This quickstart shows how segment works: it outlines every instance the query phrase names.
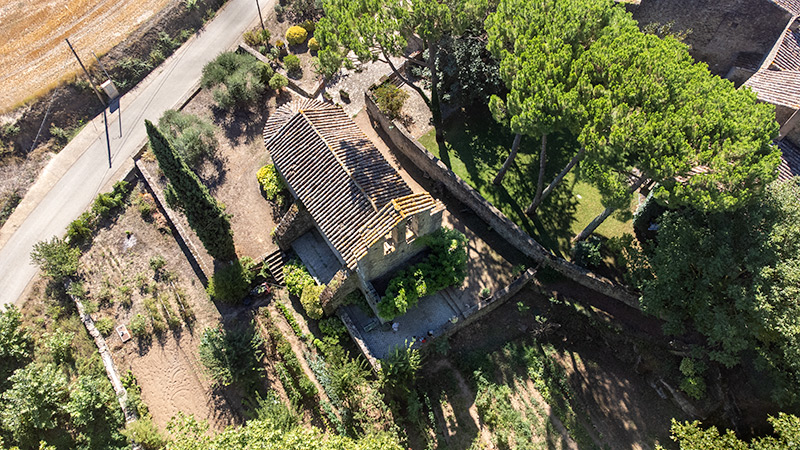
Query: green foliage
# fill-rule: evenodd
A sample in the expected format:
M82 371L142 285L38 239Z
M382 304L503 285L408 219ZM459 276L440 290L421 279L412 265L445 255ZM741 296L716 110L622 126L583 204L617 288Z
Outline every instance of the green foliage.
M34 263L38 265L45 275L52 279L52 281L59 284L69 277L77 275L80 268L80 250L72 247L66 242L59 238L54 236L50 241L41 241L35 244L31 253L31 258Z
M267 44L270 38L270 34L269 30L263 29L256 30L251 30L244 33L243 38L246 44L254 48L263 45Z
M49 364L31 364L16 371L9 377L8 381L11 387L3 393L0 399L2 406L0 413L0 422L5 430L9 432L12 437L24 447L28 447L39 442L39 437L41 433L58 428L58 418L64 411L64 407L69 397L66 377L56 366Z
M768 420L775 430L775 436L758 437L754 438L748 443L738 439L733 431L727 429L722 435L715 426L705 429L701 428L701 423L697 421L689 422L679 422L673 419L671 429L671 439L680 444L680 450L787 450L797 448L797 444L800 440L800 417L780 412L777 417L769 416ZM660 446L656 446L656 450L665 450Z
M408 93L394 84L389 82L385 82L373 90L373 94L380 111L392 118L398 118L405 102L410 97Z
M381 360L381 370L380 375L382 383L395 391L412 392L417 375L422 363L422 357L418 349L412 348L413 342L406 342L406 346L396 346L387 357Z
M298 416L284 404L274 391L270 391L263 397L256 392L256 404L252 419L267 421L277 430L285 433L295 428L299 422Z
M247 392L254 390L257 386L263 372L261 365L263 341L251 323L249 326L229 330L218 328L208 328L204 330L199 349L200 359L211 377L218 385L227 386L235 383Z
M113 70L118 74L116 79L121 90L129 89L145 77L153 68L152 63L138 58L127 57L120 59Z
M271 89L278 90L285 88L288 84L288 79L280 73L275 73L269 80L269 86Z
M297 45L301 44L306 41L308 36L308 32L303 27L295 25L289 28L286 33L285 37L289 45Z
M275 354L283 362L275 364L275 368L278 375L290 401L295 408L299 408L303 400L312 400L317 394L317 389L304 372L296 356L289 343L278 329L271 322L268 328L269 336L272 341Z
M95 322L95 326L100 333L105 337L107 337L111 334L114 329L114 323L112 319L108 317L102 317Z
M308 46L310 51L315 52L319 50L320 49L320 45L316 38L312 37L311 37L308 42Z
M249 293L250 285L255 274L253 272L248 261L253 261L246 257L239 260L233 261L217 269L212 277L209 281L207 288L207 292L213 299L222 301L228 303L238 303Z
M4 310L0 314L0 387L4 386L6 381L13 372L24 365L31 358L32 354L33 339L28 329L22 326L22 315L14 304L7 304Z
M573 249L573 261L580 266L588 268L595 268L601 265L603 261L601 253L602 241L598 236L591 236L588 238L576 243Z
M141 314L136 314L129 324L128 328L132 336L138 338L143 338L149 335L146 318Z
M278 196L286 187L282 180L278 175L277 171L274 164L267 164L260 168L256 176L262 191L268 200L278 200L279 204L282 202L282 197Z
M72 349L72 342L75 337L74 333L59 329L57 329L52 333L48 333L45 337L45 346L56 364L60 364L71 361L73 360Z
M314 284L312 285L308 285L304 287L300 298L301 303L307 314L312 319L320 319L323 315L323 310L320 301L320 296L327 286L323 285L318 285Z
M307 340L307 335L303 333L302 329L300 328L299 324L289 308L281 302L276 302L275 304L289 324L296 336L302 340Z
M800 291L800 241L795 237L800 235L800 187L796 181L771 184L760 201L734 213L704 213L687 209L666 212L661 218L657 244L648 256L652 274L642 285L642 303L646 311L666 319L665 331L671 334L681 334L693 328L706 337L705 351L710 360L730 367L739 363L744 352L754 350L758 353L761 367L767 367L774 378L774 392L786 402L796 399L797 390L788 387L800 384L800 331L793 324L800 313L800 305L797 301Z
M158 128L168 140L177 154L191 167L197 168L203 161L211 160L215 157L219 143L215 135L215 126L208 121L195 115L175 110L166 110L158 121Z
M323 335L333 337L337 339L347 334L347 330L343 322L338 317L334 316L319 321L318 325Z
M301 69L301 64L298 56L293 54L289 54L283 58L283 62L286 68L287 72L292 73L298 73Z
M68 225L66 233L66 241L75 246L81 245L90 241L94 228L95 215L91 211L86 211Z
M272 75L270 68L249 54L240 54L233 52L224 52L204 67L201 83L204 88L214 88L213 95L219 107L226 109L236 105L242 105L250 103L260 97L264 90L265 83Z
M438 65L440 72L442 98L448 97L457 101L462 105L486 105L492 95L500 93L503 89L503 80L500 75L499 68L499 61L493 57L487 48L487 43L481 30L471 30L460 36L445 36L441 42L442 48Z
M145 121L151 148L156 156L159 166L169 180L172 191L182 207L190 226L196 233L210 255L216 259L224 261L232 259L235 255L232 232L230 228L229 218L219 204L210 194L207 189L176 152L160 131L149 121Z
M684 358L681 362L679 369L684 376L684 378L681 383L680 387L686 394L695 399L699 400L705 396L706 385L703 376L705 370L705 366L702 362L694 360L690 358Z
M284 278L288 292L293 295L298 297L301 296L303 291L306 286L311 286L316 284L313 278L302 263L298 260L292 260L284 265L283 270Z
M159 255L151 257L149 261L149 265L152 270L157 273L166 266L166 261L163 256Z
M282 423L276 423L268 418L250 420L242 427L232 427L216 434L209 435L207 423L196 421L193 417L180 414L169 422L168 428L173 438L167 445L166 450L210 450L226 448L247 448L297 450L337 450L341 449L362 450L402 450L397 437L389 433L374 433L355 439L343 435L325 434L315 427L295 427L287 431L281 430Z
M130 440L137 443L145 450L158 450L164 448L168 441L161 433L156 424L151 420L153 419L149 416L142 417L135 421L128 423L123 433Z
M95 199L91 209L92 213L97 217L101 219L106 219L121 208L125 203L130 190L128 182L120 181L114 184L112 192L99 194Z
M417 304L419 298L433 294L447 287L462 283L466 276L466 248L467 238L457 230L442 228L431 234L420 238L420 242L430 247L430 253L426 260L400 272L390 281L384 296L378 304L378 312L384 319L389 320L402 314Z

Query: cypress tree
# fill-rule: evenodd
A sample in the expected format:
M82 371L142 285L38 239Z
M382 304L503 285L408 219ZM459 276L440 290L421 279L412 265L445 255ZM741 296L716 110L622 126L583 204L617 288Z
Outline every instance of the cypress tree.
M233 236L228 217L217 201L210 195L209 191L175 151L160 131L149 120L145 120L150 145L161 169L169 181L169 187L175 195L187 218L189 224L196 233L210 255L214 258L220 260L229 260L235 258L235 249L233 241Z

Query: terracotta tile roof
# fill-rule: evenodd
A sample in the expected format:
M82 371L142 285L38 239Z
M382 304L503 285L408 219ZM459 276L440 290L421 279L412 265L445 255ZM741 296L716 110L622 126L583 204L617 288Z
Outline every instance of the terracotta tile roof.
M326 238L339 253L343 261L349 266L354 265L365 248L361 230L396 199L411 196L411 189L383 157L369 139L339 107L313 100L299 100L281 106L268 120L264 130L265 143L275 165L290 187L306 208Z
M390 202L361 229L361 243L362 247L356 255L357 259L366 254L367 249L374 244L377 240L382 238L387 234L401 221L406 218L423 211L430 210L442 206L434 200L428 192L423 192L395 199Z
M793 15L794 16L800 15L800 0L772 0L772 2L776 4Z
M777 105L793 108L800 108L800 71L780 71L776 70L762 69L755 74L745 82L745 86L750 87L757 95L759 100Z
M781 162L778 169L779 170L778 179L785 182L795 176L800 175L800 149L799 149L788 141L785 139L780 141L776 142L781 151Z
M771 69L782 70L791 70L795 71L800 70L800 33L793 31L787 29L783 37L778 50L770 66Z

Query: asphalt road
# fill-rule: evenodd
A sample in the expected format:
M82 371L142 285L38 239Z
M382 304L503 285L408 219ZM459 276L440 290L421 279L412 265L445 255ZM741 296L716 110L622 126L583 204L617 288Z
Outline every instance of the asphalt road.
M98 193L108 190L114 182L122 178L132 165L130 157L139 150L146 139L144 120L156 121L165 110L178 106L197 86L203 66L218 54L236 45L244 31L258 23L258 14L254 0L230 0L210 22L134 89L121 98L122 138L120 132L117 112L108 117L111 140L112 168L108 168L108 158L102 114L89 123L62 151L51 160L0 232L0 304L16 303L39 269L30 261L30 253L34 244L57 235L62 237L68 224L87 208ZM274 0L258 0L262 10L272 11Z

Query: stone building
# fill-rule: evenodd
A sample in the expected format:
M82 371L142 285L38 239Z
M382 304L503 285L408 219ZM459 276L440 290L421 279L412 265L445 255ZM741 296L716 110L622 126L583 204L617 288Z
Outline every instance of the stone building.
M415 240L440 228L444 206L425 191L414 192L369 139L339 107L314 100L296 100L279 107L266 123L264 131L265 144L279 175L285 182L295 202L275 230L274 237L281 249L293 248L318 282L328 286L321 298L325 313L333 312L346 294L356 289L362 290L374 310L379 299L371 281L391 273L426 249Z

